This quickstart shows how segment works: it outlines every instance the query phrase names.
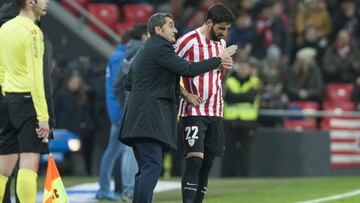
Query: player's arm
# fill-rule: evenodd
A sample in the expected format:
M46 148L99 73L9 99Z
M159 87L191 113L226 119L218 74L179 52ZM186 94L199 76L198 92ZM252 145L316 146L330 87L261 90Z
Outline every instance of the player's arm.
M156 59L159 65L179 74L183 76L190 77L194 77L200 74L205 73L211 70L218 68L222 64L225 68L227 65L223 62L227 63L226 59L230 58L235 52L237 48L236 46L230 47L222 51L219 55L219 57L215 57L205 60L199 62L191 63L184 59L180 57L174 52L174 48L168 44L164 44L160 46L155 51L159 53Z
M181 95L186 101L195 106L197 106L201 104L202 102L202 98L199 96L195 94L193 94L189 92L186 90L182 81L181 79L180 81L180 85Z
M225 79L228 78L229 74L230 76L231 68L223 68L221 71L222 76L223 80L227 80Z
M232 58L228 58L226 63L223 63L223 66L227 66L221 69L221 72L222 76L224 82L226 79L229 75L231 71L233 64L233 60ZM224 50L226 47L226 42L223 40L221 40L221 45L223 48Z
M43 64L44 44L41 31L37 29L33 29L26 39L25 53L26 55L26 63L28 66L28 77L30 82L31 90L31 94L35 109L38 122L48 122L49 118L48 109L45 95L44 80L43 68Z

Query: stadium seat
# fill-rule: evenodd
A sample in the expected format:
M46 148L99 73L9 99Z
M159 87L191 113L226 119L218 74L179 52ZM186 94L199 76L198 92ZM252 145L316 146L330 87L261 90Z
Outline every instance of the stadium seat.
M316 129L316 122L315 118L311 117L297 116L289 116L285 119L284 123L284 127L289 130L301 131L304 130ZM319 109L320 106L319 103L310 101L293 101L287 103L287 108L290 110L301 111L305 113L310 113L314 112Z
M299 109L304 110L318 110L319 108L319 104L317 102L309 101L291 101L293 102L288 102L287 105L289 109L298 107Z
M337 113L340 113L344 111L354 111L356 107L355 103L350 101L335 101L331 102L324 102L323 105L323 110L325 111Z
M284 125L285 128L289 130L299 131L308 130L316 129L316 120L312 119L314 120L285 120Z
M154 14L155 10L153 6L149 4L126 4L125 6L124 4L123 10L124 14L125 22L140 23L147 23L148 20L151 15Z
M116 32L120 35L121 35L125 32L124 31L129 29L132 28L133 24L132 22L127 22L123 23L117 23L116 26Z
M116 29L116 25L119 19L120 13L119 9L118 9L117 5L108 3L90 3L87 5L87 9L91 14L102 22L111 29L115 31ZM90 23L89 26L90 27L101 36L105 36L107 34L103 31L93 23Z
M323 105L323 110L326 112L333 112L336 114L340 114L341 112L348 111L354 111L356 107L355 103L350 101L336 101L331 102L324 102ZM336 116L325 116L321 121L320 125L321 129L327 130L331 128L330 121L330 120L335 118L339 119L351 119L347 117L338 116L334 115Z
M305 113L309 113L313 112L317 110L319 110L320 105L318 104L320 103L309 101L293 101L287 103L287 108L290 110L297 110L301 111ZM305 118L302 116L290 116L286 118L290 120L300 120Z
M68 0L60 0L61 5L68 11L74 15L77 16L81 15L80 14L80 12L73 7L73 6L68 3ZM84 7L88 4L88 0L71 0L69 1L73 1L77 3L83 7Z
M330 84L327 84L326 87L326 101L351 101L351 97L353 90L354 87L353 84L343 83L334 83Z

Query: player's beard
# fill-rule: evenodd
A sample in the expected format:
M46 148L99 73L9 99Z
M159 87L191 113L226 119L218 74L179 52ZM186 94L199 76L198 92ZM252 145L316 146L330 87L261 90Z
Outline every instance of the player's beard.
M219 41L223 38L220 37L224 37L222 36L224 35L220 34L217 35L214 30L214 26L212 26L210 32L210 34L211 40L218 41Z

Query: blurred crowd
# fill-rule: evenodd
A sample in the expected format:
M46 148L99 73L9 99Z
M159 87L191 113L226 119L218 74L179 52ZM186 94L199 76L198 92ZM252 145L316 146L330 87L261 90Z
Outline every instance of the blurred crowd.
M235 63L242 61L248 61L253 70L251 73L259 77L263 83L261 97L261 108L281 108L288 101L297 101L301 100L322 102L324 88L327 83L352 83L356 86L360 86L360 64L358 39L360 35L359 25L360 9L359 0L280 0L276 1L271 0L151 0L97 0L96 2L114 3L120 6L131 3L149 3L155 6L156 12L171 12L176 21L176 25L179 31L179 36L202 25L205 21L207 9L212 5L220 2L230 7L236 16L236 20L226 40L229 45L236 44L240 46L240 50L235 59Z

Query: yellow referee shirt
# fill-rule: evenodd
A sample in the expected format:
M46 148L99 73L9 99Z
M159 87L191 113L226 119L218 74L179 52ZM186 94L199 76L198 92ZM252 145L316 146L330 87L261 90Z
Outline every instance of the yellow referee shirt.
M43 61L44 47L43 34L39 27L29 18L21 16L17 16L4 24L0 29L0 64L2 64L5 71L5 77L2 86L4 92L13 92L11 93L27 92L31 93L37 116L38 121L48 121L49 117L48 113L48 109L45 97L43 70Z

